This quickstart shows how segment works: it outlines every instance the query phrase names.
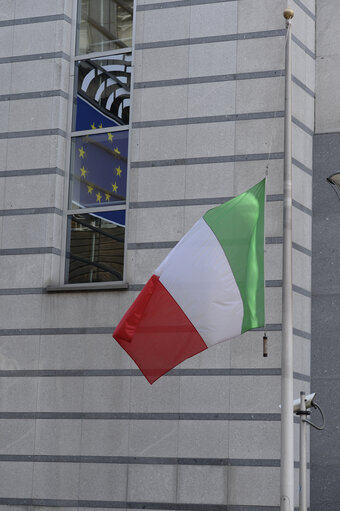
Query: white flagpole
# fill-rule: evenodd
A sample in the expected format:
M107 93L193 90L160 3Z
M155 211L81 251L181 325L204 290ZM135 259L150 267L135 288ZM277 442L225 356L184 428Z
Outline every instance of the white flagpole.
M294 10L287 8L283 14L286 20L287 31L285 57L285 111L284 134L284 188L283 221L283 279L282 302L282 341L281 364L281 448L280 497L280 511L294 511L294 442L293 419L293 332L292 309L292 171L291 104L291 21L294 15Z

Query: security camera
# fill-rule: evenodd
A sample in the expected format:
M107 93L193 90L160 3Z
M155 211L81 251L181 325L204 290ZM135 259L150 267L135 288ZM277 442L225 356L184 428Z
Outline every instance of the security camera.
M314 405L313 401L314 401L316 393L311 393L313 394L306 395L304 399L305 401L305 405L306 409L313 407ZM293 407L294 413L300 411L301 401L300 397L299 399L295 399L293 402Z

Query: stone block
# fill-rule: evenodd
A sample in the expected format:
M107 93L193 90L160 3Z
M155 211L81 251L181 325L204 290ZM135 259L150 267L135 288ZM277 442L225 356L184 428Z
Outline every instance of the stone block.
M8 296L4 295L0 295L0 309L2 313L2 329L13 329L36 328L41 319L41 295L18 295L20 296L12 295ZM20 316L16 317L13 313L13 310L20 310Z
M1 397L0 402L0 412L34 412L36 409L37 391L38 383L35 378L27 377L28 378L20 377L14 378L8 377L3 379L0 394Z
M74 335L59 335L55 335L41 336L40 348L39 365L39 369L54 369L59 370L66 369L128 369L130 366L130 359L123 349L115 341L110 334L97 334L94 336L90 334Z
M35 424L33 419L23 419L19 420L13 419L5 419L0 421L0 448L2 454L7 454L24 455L32 453L34 451L35 431Z
M311 251L311 247L312 239L311 241L312 229L312 219L310 215L294 207L292 212L293 224L293 232L292 236L293 242L297 243L303 247Z
M186 157L187 148L186 141L186 136L187 126L165 126L167 127L149 128L144 128L140 133L140 137L139 160L162 160Z
M211 43L207 45L191 45L189 53L189 77L219 75L235 73L236 69L236 41L229 41L225 42Z
M67 118L67 109L68 105L67 100L62 97L41 97L43 98L16 100L10 102L9 119L9 131L25 131L60 128L64 130L66 127L65 122ZM39 176L40 180L43 176Z
M187 96L188 88L187 84L182 86L152 87L153 88L135 89L134 94L133 103L136 108L133 113L133 122L141 121L142 122L156 120L161 120L182 118L187 116L187 108L188 98Z
M300 121L304 123L306 126L312 130L314 130L314 98L295 83L293 81L292 86L292 115Z
M178 435L179 421L173 420L152 420L152 427L150 427L151 422L143 420L135 420L130 422L129 429L129 455L134 456L141 457L145 456L150 457L178 457Z
M135 377L131 378L131 387L129 409L135 413L170 412L175 413L179 411L180 403L180 381L179 377L167 376L165 375L152 386L149 383L144 377Z
M82 456L126 456L130 454L128 450L131 445L130 438L130 432L133 428L135 421L131 421L130 426L128 421L124 420L85 420L82 421L81 432L81 445L80 450ZM138 453L132 455L138 455Z
M37 407L38 411L45 412L81 412L83 408L84 382L82 377L50 377L48 378L39 378Z
M176 500L177 476L177 467L173 465L129 465L128 470L128 475L129 483L127 491L127 500L137 502L173 502Z
M187 111L187 117L199 117L219 115L229 115L235 113L235 101L236 81L226 81L224 82L191 84L188 86L187 97L188 102ZM224 4L215 4L219 6Z
M215 376L211 378L208 378L204 376L197 376L191 377L181 376L180 391L180 411L183 412L220 413L225 413L229 411L229 398L230 378L227 376Z
M2 497L6 499L13 498L26 498L31 495L32 487L33 463L28 462L24 463L14 462L9 463L7 462L0 462L0 490ZM14 480L16 484L13 484Z
M186 151L186 157L191 158L200 158L222 156L233 154L235 142L235 122L226 122L224 123L194 124L187 126L187 135L186 140L187 144ZM209 190L209 182L206 186L207 190Z
M19 248L36 247L53 246L53 234L60 237L61 221L61 217L53 218L54 214L40 215L17 215L4 217L3 222L3 226L2 243L4 248Z
M284 0L259 0L255 3L250 0L242 0L238 5L238 32L243 33L264 31L280 29L284 28L284 19L282 15L283 11L286 6Z
M311 329L311 298L303 295L299 293L293 292L293 323L295 328L304 332L310 333Z
M236 113L272 112L284 111L284 78L279 76L273 78L241 80L237 82L236 109Z
M263 154L261 153L269 154L283 151L283 128L284 126L282 118L278 118L274 119L250 120L236 122L235 145L235 153L243 155L246 154Z
M229 468L229 475L228 479L229 487L229 493L228 498L230 505L239 506L279 506L280 484L280 467L253 467L233 466ZM272 491L267 491L269 487Z
M237 41L237 73L245 73L272 70L284 69L284 37L273 37L271 38L265 38L241 40Z
M82 407L85 412L93 413L98 412L125 412L129 410L130 398L130 377L120 377L97 377L85 378L84 383L84 395Z
M0 370L8 371L25 370L33 370L38 368L39 350L39 336L6 336L1 339L0 354ZM15 379L11 381L14 383Z
M13 26L3 26L5 27L1 27L0 36L0 57L7 57L12 55L13 53L13 33L14 29Z
M185 77L188 73L188 66L189 46L178 46L176 47L154 48L136 52L135 82L146 81L165 80Z
M70 63L62 59L36 59L38 60L23 62L16 62L11 64L12 70L11 93L20 93L49 90L56 90L60 89L68 93L69 82Z
M136 42L141 43L154 42L181 39L187 39L190 35L190 9L189 5L184 7L178 7L175 9L158 9L145 11L143 14L144 22L143 39L137 39Z
M79 500L118 501L123 502L126 497L128 481L127 477L128 465L100 464L87 464L80 465L79 486Z
M32 498L41 499L78 499L79 483L79 464L75 463L36 463L34 466Z
M230 457L230 443L229 439L230 423L227 421L211 421L207 420L201 421L192 421L182 421L179 423L178 440L178 456L188 458L226 458Z
M263 459L280 460L280 422L243 421L230 421L229 430L229 457L232 459Z
M65 4L63 0L56 0L52 2L46 1L43 5L37 0L30 0L30 4L27 4L26 0L18 0L16 3L16 9L15 13L17 18L23 18L30 17L43 16L63 13L64 11Z
M179 472L179 479L178 498L181 503L205 504L207 505L212 504L222 505L227 503L228 487L228 477L229 467L203 466L180 466L178 470Z
M217 35L233 34L237 33L237 2L224 2L222 3L204 4L192 5L190 15L190 38L201 37L207 37Z
M48 419L44 420L36 421L36 430L35 437L34 454L39 455L77 456L81 455L82 424L80 420L54 419Z
M278 409L280 402L280 376L245 376L243 375L230 377L230 407L229 411L232 413L278 413ZM268 388L272 390L268 394Z

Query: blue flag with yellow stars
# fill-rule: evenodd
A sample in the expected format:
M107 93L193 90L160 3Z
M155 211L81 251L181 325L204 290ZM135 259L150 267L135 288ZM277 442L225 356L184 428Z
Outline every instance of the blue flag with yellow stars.
M128 130L89 135L73 138L71 192L70 207L74 208L85 208L113 205L124 204L126 200L127 170L128 149Z

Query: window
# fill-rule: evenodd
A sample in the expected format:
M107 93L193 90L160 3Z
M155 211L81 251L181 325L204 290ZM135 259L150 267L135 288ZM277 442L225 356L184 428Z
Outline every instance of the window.
M133 0L78 0L78 19L76 51L74 66L74 85L67 222L65 284L100 283L124 280L125 228L127 189L130 99L132 54L131 47L133 8Z

